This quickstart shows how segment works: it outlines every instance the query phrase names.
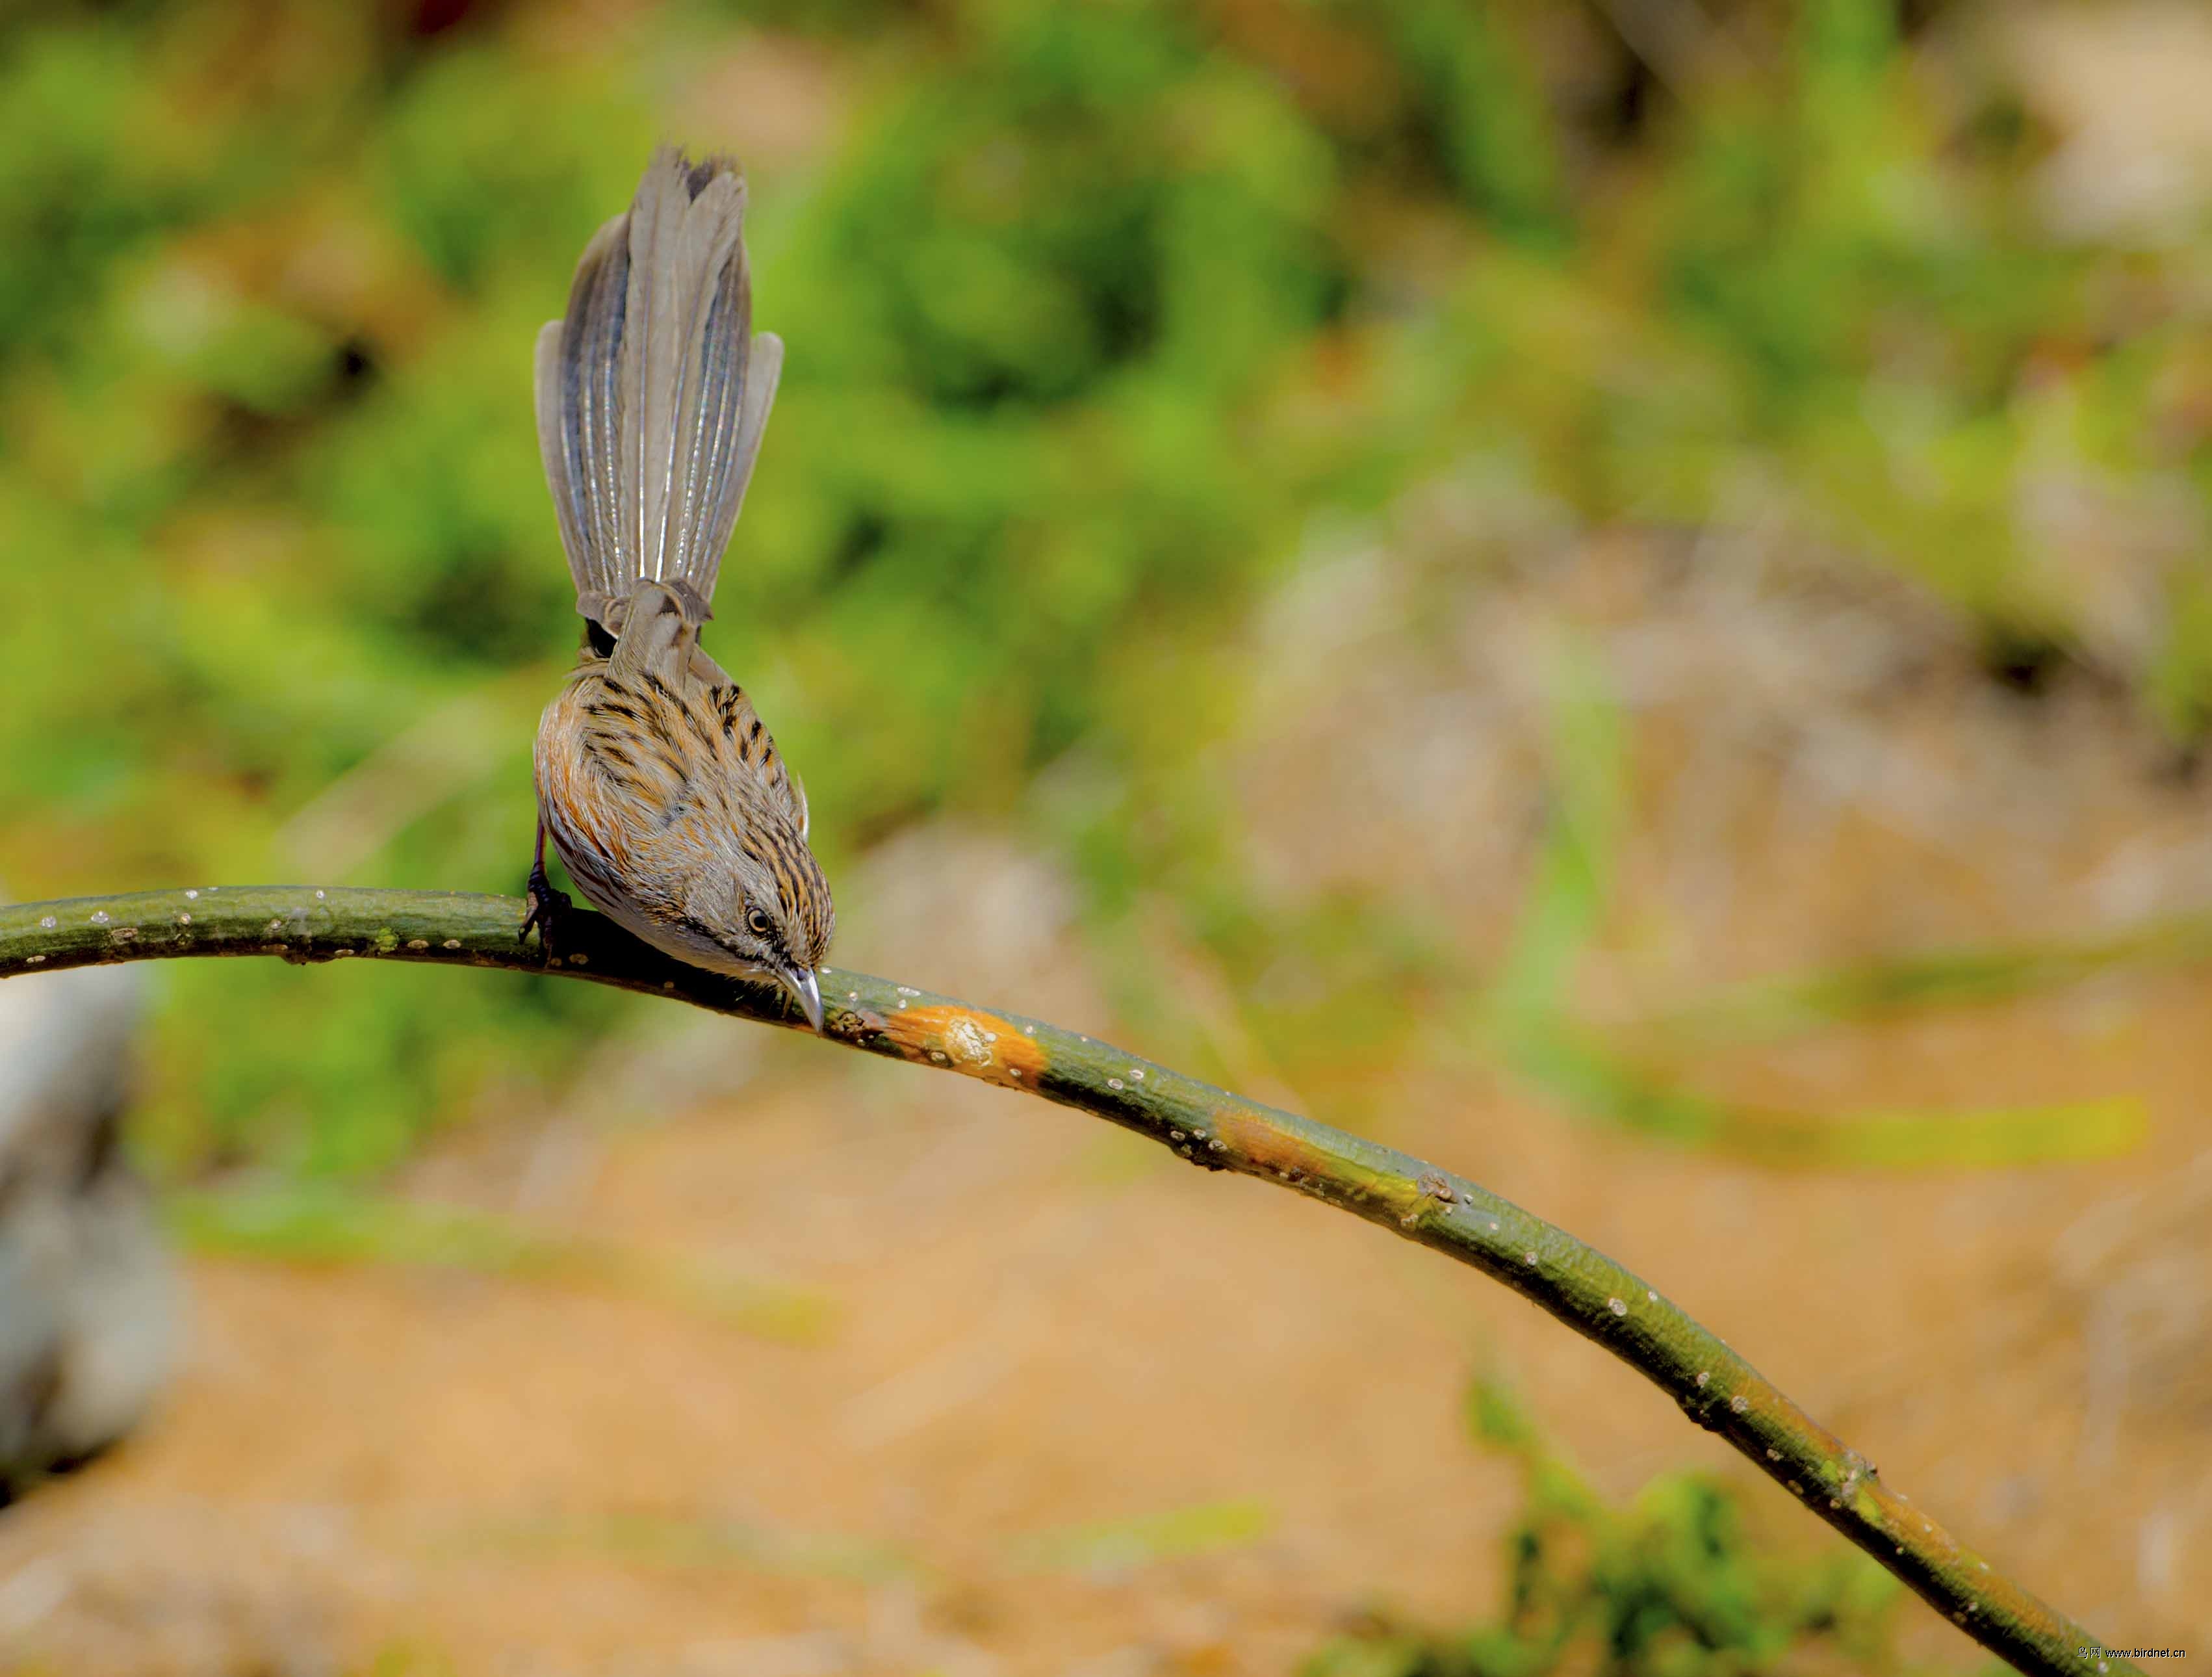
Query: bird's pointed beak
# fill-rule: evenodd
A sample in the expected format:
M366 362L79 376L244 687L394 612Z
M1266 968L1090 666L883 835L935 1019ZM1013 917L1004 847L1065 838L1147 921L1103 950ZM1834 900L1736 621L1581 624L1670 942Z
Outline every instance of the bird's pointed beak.
M794 967L782 973L783 981L798 1002L807 1020L817 1034L824 1034L824 1014L817 973L803 967Z

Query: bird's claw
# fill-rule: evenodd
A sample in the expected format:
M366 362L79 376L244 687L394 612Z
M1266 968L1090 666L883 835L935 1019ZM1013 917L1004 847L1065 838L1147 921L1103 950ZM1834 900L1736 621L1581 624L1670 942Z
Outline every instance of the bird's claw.
M574 907L568 898L552 887L540 859L534 864L528 880L527 912L518 934L518 942L526 942L533 928L538 932L541 952L549 962L555 958L555 924L556 918Z

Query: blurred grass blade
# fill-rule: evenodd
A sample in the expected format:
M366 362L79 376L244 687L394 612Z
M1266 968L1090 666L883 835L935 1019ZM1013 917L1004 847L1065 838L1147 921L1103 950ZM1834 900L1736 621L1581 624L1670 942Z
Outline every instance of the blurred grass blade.
M828 1298L802 1290L716 1275L698 1266L599 1241L543 1233L513 1221L471 1210L422 1204L329 1186L270 1184L244 1189L172 1193L166 1208L172 1226L188 1247L204 1253L295 1264L428 1268L525 1281L608 1289L678 1306L758 1337L791 1344L818 1344L833 1328L834 1308Z
M1035 1534L1019 1541L1013 1551L1018 1563L1037 1569L1087 1571L1127 1570L1199 1553L1251 1544L1263 1539L1274 1526L1274 1515L1266 1505L1247 1499L1193 1505L1118 1521L1087 1524Z
M1887 1017L1923 1008L1990 1003L2063 987L2118 968L2186 965L2212 960L2212 914L2197 912L2156 918L2106 937L1956 950L1895 960L1866 961L1791 978L1738 986L1637 1021L1629 1029L1674 1042L1715 1044L1770 1040L1835 1025Z
M1509 1064L1581 1114L1626 1131L1711 1154L1776 1168L1867 1168L1923 1169L2016 1167L2116 1156L2136 1149L2148 1134L2148 1116L2141 1101L2130 1097L1948 1111L1863 1111L1822 1114L1737 1106L1675 1085L1601 1046L1591 1034L1563 1022L1522 1035L1510 1045Z
M627 1564L666 1569L734 1569L796 1577L841 1579L873 1584L915 1576L919 1570L912 1558L890 1545L833 1533L786 1531L724 1519L624 1510L519 1519L469 1525L449 1540L459 1550L537 1559L568 1556L615 1558Z
M1626 752L1619 710L1606 691L1595 652L1583 637L1563 634L1553 656L1551 821L1514 942L1489 997L1494 1028L1510 1041L1540 1027L1563 1009L1575 962L1595 935L1609 899L1625 790Z
M2148 1115L2140 1100L2117 1096L2078 1101L1960 1110L1850 1111L1831 1118L1759 1112L1733 1113L1723 1150L1773 1164L1853 1165L1894 1168L2003 1168L2112 1157L2134 1151L2148 1137Z

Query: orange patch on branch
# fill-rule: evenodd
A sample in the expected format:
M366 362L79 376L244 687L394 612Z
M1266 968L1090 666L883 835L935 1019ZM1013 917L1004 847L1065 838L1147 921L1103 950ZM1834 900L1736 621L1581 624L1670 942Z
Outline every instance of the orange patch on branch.
M1306 1143L1245 1107L1227 1107L1218 1108L1213 1116L1213 1134L1225 1143L1231 1155L1263 1171L1287 1178L1331 1174L1330 1163Z
M1004 1018L955 1004L902 1008L884 1016L881 1031L908 1058L951 1069L1003 1086L1036 1088L1049 1062L1036 1041Z
M1376 1174L1326 1152L1248 1107L1222 1107L1214 1111L1212 1131L1231 1150L1227 1163L1297 1184L1316 1182L1327 1184L1326 1198L1358 1212L1370 1205L1387 1208L1408 1227L1418 1212L1437 1206L1424 1190L1413 1181Z

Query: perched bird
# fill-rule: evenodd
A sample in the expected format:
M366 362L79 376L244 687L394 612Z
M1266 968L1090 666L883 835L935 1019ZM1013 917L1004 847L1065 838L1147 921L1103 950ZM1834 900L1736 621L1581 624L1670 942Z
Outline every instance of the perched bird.
M779 338L750 332L750 289L742 234L746 189L733 164L719 157L697 163L665 147L651 160L629 211L600 228L579 263L565 318L548 324L537 340L536 391L540 446L585 630L579 665L541 717L534 757L539 822L525 936L565 906L544 877L544 847L549 837L583 896L630 931L671 955L710 970L782 985L817 1032L824 1021L817 976L835 930L831 893L808 845L807 801L744 691L699 645L720 568L758 452L782 357Z
M55 973L27 985L0 985L0 1507L40 1481L104 1450L134 1427L167 1382L183 1334L181 1290L148 1192L119 1149L119 1121L128 1097L130 1052L145 999L143 973L125 966Z

